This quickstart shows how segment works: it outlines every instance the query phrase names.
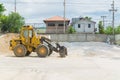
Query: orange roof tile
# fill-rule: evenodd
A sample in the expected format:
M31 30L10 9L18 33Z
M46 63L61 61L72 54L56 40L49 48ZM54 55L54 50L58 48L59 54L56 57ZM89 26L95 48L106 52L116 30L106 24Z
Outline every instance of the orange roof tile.
M44 22L49 21L64 21L64 18L60 16L54 16L45 20L44 21ZM65 19L67 21L71 21L69 19Z

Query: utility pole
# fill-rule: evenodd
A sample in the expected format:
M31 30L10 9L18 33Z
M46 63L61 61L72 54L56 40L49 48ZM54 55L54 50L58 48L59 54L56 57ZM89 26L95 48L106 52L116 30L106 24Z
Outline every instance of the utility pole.
M106 16L102 16L100 17L104 20L102 21L103 23L103 27L105 27L105 20Z
M66 1L64 0L64 34L66 31L66 19L65 21L66 18L66 14L65 16L66 12Z
M16 0L14 2L14 12L16 12Z
M111 7L113 8L108 11L112 12L112 23L113 31L114 41L115 43L115 34L114 23L115 17L115 13L117 10L116 8L115 10L115 5L114 0L113 0L113 4L112 2Z

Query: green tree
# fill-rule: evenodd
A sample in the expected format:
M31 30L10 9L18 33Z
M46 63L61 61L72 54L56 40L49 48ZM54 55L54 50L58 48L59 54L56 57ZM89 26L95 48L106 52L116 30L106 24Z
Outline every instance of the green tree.
M22 16L21 17L19 13L11 12L8 16L4 15L3 14L4 10L5 11L4 5L3 7L3 4L0 4L0 28L2 32L19 32L19 28L20 29L22 25L24 25L25 22L23 17Z
M115 34L120 34L120 25L118 26L117 27L116 29L115 27Z
M90 20L93 18L87 16L83 18Z
M110 26L108 26L105 30L105 34L109 34L109 35L113 34L113 28Z
M2 32L4 32L8 30L8 16L4 15L3 15L1 16L0 17L0 21L1 19L0 23L0 27Z
M5 19L4 15L3 17L3 13L5 10L5 9L3 5L4 4L0 4L0 30L2 25L3 25L2 22L3 18Z
M3 4L0 4L0 17L6 9L4 8Z
M68 28L68 33L72 34L76 32L74 28L71 26Z
M104 34L104 28L102 24L102 21L99 21L98 28L99 26L99 32L100 34Z
M5 16L1 16L1 31L4 32L15 32L15 33L19 32L20 29L22 25L24 25L25 22L23 17L20 16L19 13L12 12L7 16L3 15Z
M8 27L8 31L11 32L19 32L19 31L21 27L22 26L23 26L25 22L23 17L19 15L21 14L13 12L9 14L8 17L8 23L9 23Z

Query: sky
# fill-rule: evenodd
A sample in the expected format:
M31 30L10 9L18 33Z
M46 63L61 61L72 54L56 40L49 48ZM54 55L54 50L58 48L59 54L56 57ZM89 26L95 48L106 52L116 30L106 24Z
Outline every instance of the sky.
M43 20L47 18L49 18L53 16L65 16L63 15L64 11L64 7L63 4L64 0L16 0L17 4L16 7L17 12L19 12L21 16L23 16L25 18L25 22L28 23L43 23ZM108 10L111 9L111 5L113 0L66 0L66 18L70 19L71 20L72 18L79 17L86 17L84 16L92 17L92 20L96 22L100 21L101 20L102 20L101 16L106 16L105 21L105 25L111 25L112 17L112 13ZM14 12L14 2L15 0L0 0L0 3L3 3L4 7L5 5L6 10L5 14L8 14L12 12L13 10ZM115 0L115 9L117 9L117 12L115 12L115 25L119 25L120 23L120 0Z

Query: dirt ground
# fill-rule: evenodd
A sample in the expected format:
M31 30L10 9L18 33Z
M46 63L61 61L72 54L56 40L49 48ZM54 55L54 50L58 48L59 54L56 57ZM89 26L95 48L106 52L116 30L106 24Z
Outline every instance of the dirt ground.
M110 45L106 43L98 42L70 42L60 42L60 44L66 46L68 50L68 56L65 58L60 58L58 53L55 53L55 52L50 56L46 58L41 58L37 57L36 53L31 54L29 57L19 58L14 56L13 52L9 50L9 40L13 37L18 35L15 34L9 34L1 36L0 37L0 80L120 80L120 47L115 45Z

